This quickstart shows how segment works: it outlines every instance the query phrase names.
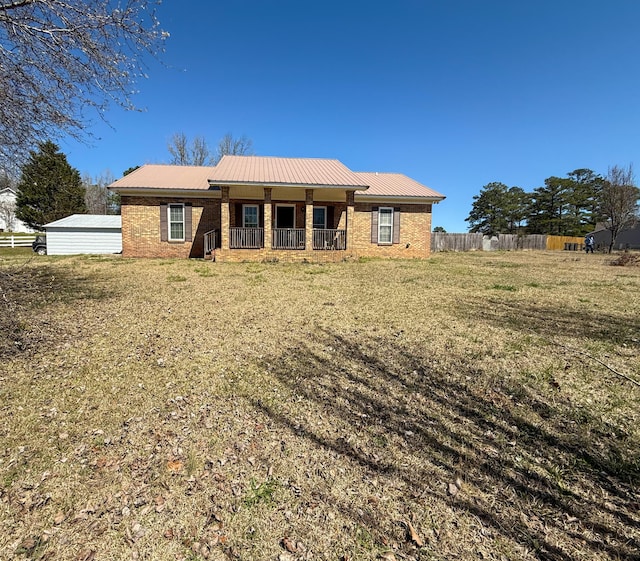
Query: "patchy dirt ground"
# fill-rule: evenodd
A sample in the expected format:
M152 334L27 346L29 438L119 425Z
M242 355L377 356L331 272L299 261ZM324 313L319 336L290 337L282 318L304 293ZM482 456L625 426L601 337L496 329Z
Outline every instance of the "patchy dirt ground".
M611 266L607 256L534 252L503 254L440 254L425 262L379 261L325 265L241 264L89 257L0 258L3 315L0 351L0 559L306 560L423 559L636 559L640 550L640 359L640 268Z

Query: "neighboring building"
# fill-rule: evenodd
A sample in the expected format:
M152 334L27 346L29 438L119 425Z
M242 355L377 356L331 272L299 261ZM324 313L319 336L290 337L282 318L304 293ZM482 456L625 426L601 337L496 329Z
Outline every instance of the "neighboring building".
M622 250L631 249L636 250L640 249L640 222L629 228L622 230L618 235L615 241L613 250ZM596 229L589 234L594 236L595 250L608 250L611 240L611 232L605 228L603 224L598 224Z
M89 215L75 214L47 224L43 227L46 232L47 255L102 254L113 254L122 252L121 217L110 215Z
M17 219L15 215L17 194L15 190L11 187L7 187L0 190L0 231L8 232L25 233L33 232L34 231L21 221Z
M364 256L422 258L429 257L432 205L444 199L443 195L401 174L387 173L355 173L337 160L323 159L244 156L224 156L216 167L146 165L113 183L109 188L121 194L123 255L127 257L201 257L210 255L221 261L289 260L328 261Z

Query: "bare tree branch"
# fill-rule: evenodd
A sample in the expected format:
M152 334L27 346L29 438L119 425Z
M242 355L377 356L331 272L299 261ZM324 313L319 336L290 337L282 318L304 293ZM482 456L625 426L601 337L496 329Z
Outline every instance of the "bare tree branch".
M640 191L635 184L635 178L631 163L627 168L616 166L610 167L600 194L600 212L605 220L606 227L611 233L609 252L613 249L616 239L621 231L633 225L638 218L638 200L640 196Z
M253 141L244 135L243 134L240 138L234 139L231 133L227 133L220 141L217 148L217 152L213 162L215 166L221 160L224 155L253 155Z
M189 154L187 136L181 132L179 133L175 133L170 140L168 146L168 150L171 155L170 164L177 165L190 165L190 161Z
M145 75L145 55L158 56L162 51L166 33L161 30L154 9L160 0L126 0L116 3L110 0L23 0L0 4L0 100L0 167L16 169L28 154L28 150L41 141L66 135L85 141L89 138L86 128L91 114L103 117L107 108L113 103L133 110L134 84Z

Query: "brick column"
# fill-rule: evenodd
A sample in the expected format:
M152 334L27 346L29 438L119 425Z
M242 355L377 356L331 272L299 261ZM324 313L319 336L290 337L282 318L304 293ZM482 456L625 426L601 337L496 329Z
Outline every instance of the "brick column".
M265 250L272 250L272 198L271 200L272 192L272 188L264 188L264 246Z
M306 242L305 247L308 252L314 251L313 250L313 190L312 189L305 189L305 240Z
M222 186L221 189L222 196L221 211L221 250L229 250L230 222L230 214L229 191L229 186Z
M352 251L355 249L355 245L354 238L355 240L354 217L354 191L347 191L346 196L347 201L346 216L346 229L347 241L346 245L348 251Z

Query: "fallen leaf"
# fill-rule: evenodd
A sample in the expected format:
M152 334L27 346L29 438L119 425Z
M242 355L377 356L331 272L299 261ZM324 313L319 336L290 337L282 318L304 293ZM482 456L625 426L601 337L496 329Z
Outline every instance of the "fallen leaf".
M407 521L406 524L410 537L411 541L413 541L418 547L422 547L424 546L424 542L423 541L416 531L411 522Z
M382 559L386 561L397 561L397 559L395 555L391 552L386 552L380 555L380 559Z
M284 548L291 553L298 553L298 550L295 542L287 537L286 537L282 539L281 543Z
M93 561L93 559L95 559L96 554L96 550L83 550L75 557L75 561Z
M180 460L169 460L167 463L167 469L172 472L177 473L181 471L184 467L184 463Z
M155 504L155 511L159 513L163 511L165 507L165 500L161 495L157 495L154 500Z
M175 535L174 532L173 528L169 528L164 532L163 536L168 539L173 539Z
M37 543L35 539L30 537L26 539L20 544L19 549L24 551L22 552L28 552L34 549Z
M61 511L59 511L54 518L54 523L57 525L61 524L65 519L66 518L65 514Z
M459 490L459 489L455 483L449 483L448 486L448 492L450 495L455 497L458 494Z

